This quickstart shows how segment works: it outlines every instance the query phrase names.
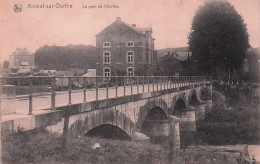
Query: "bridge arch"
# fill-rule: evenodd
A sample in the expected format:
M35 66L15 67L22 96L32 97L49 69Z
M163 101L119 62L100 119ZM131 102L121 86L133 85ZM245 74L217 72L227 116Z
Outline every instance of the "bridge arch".
M189 105L198 105L199 104L199 100L197 95L196 92L193 92L190 97L189 100Z
M162 136L166 137L169 132L169 123L168 116L163 109L157 106L155 106L149 111L144 120L140 128L140 132L150 137L150 138L152 142L156 141L155 142L159 141L158 138L159 140Z
M103 130L104 132L104 128L109 128L115 130L115 128L119 128L118 131L124 132L129 136L131 136L134 130L134 124L130 118L124 113L114 108L106 108L104 109L98 110L90 112L84 113L82 113L75 115L70 116L70 124L69 128L70 130L70 134L73 136L79 136L87 134L92 130L96 130L98 131Z
M159 113L164 113L167 117L168 115L168 114L170 110L170 109L167 104L164 100L160 98L161 99L157 98L152 98L154 99L149 99L147 103L144 106L140 107L139 113L138 115L138 119L136 123L136 128L138 132L140 130L142 125L150 111L153 110L158 110L161 112Z
M168 117L166 112L160 107L156 106L154 107L151 109L150 109L145 118L146 119L161 119L166 118Z
M178 98L175 103L174 106L174 111L182 111L186 110L187 104L186 106L185 100L182 99L184 98Z
M111 124L102 124L90 129L86 134L85 132L84 136L96 137L96 136L108 139L114 139L127 140L131 140L131 136L123 129L115 125Z
M206 100L207 98L206 92L203 90L201 90L200 96L201 100Z

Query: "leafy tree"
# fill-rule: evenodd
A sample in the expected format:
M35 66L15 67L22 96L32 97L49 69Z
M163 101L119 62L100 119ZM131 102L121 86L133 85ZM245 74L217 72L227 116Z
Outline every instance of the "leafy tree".
M242 17L241 17L230 3L225 1L209 1L204 3L204 6L201 6L197 11L193 19L191 31L188 37L189 41L189 48L192 53L192 61L197 64L200 73L211 75L218 79L227 79L229 74L233 74L234 70L238 70L241 66L248 48L249 48L248 37L247 29Z
M67 46L48 46L40 47L35 53L35 62L39 69L47 69L64 70L62 71L67 70L70 68L81 68L83 69L96 68L96 64L98 60L95 50L97 49L93 46L75 45L69 45Z

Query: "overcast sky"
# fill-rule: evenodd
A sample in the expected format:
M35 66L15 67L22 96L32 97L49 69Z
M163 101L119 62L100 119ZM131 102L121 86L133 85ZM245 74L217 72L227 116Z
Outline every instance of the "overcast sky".
M203 4L203 0L125 0L47 0L21 0L17 1L11 0L0 0L0 15L1 19L0 32L0 47L1 61L8 60L8 56L17 48L26 48L34 53L40 47L46 45L62 45L74 44L95 45L95 35L107 26L113 22L119 15L123 21L130 24L135 24L140 27L145 26L152 26L153 30L153 37L156 39L155 44L156 49L175 47L187 46L187 36L190 30L193 16L198 7ZM260 47L260 0L227 0L234 6L238 13L242 15L247 26L250 37L249 41L251 46L256 47ZM37 5L43 4L50 5L58 3L63 4L70 4L74 7L71 9L28 9L28 4ZM111 5L115 4L120 8L112 9L103 8L101 9L83 9L81 5L100 5L108 4ZM13 10L13 5L19 2L23 7L22 12L16 14Z

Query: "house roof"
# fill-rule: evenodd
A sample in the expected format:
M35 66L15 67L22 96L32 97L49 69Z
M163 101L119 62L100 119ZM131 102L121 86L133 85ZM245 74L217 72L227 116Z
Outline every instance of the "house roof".
M34 54L30 52L27 48L21 49L22 48L17 48L16 51L13 52L12 55L32 55Z
M177 59L182 60L183 61L188 59L188 56L192 57L190 56L192 56L192 52L177 52L178 56L177 54Z
M165 55L158 60L165 60L172 59L176 61L180 61L179 60L175 55L171 54L167 54Z
M134 30L140 33L145 34L147 32L152 32L152 27L137 27L136 24L131 24L133 25L124 22L122 21L120 20L122 19L118 20L124 23Z
M20 69L16 72L19 73L29 73L30 71L30 69Z
M95 77L96 75L96 69L88 69L88 72L83 75L82 77Z
M29 63L27 62L21 62L21 65L24 66L29 66Z
M188 56L192 57L190 56L192 56L192 52L181 52L175 51L177 52L167 53L161 58L163 58L171 56L180 61L183 61L188 59Z
M55 70L41 70L38 72L43 73L53 73L57 71Z
M100 32L96 35L96 36L104 34L108 32L109 33L111 33L121 35L129 31L130 30L131 30L137 33L138 34L145 36L146 36L145 33L146 31L151 32L152 32L152 28L150 27L136 27L136 25L131 25L122 21L120 17L117 17L116 21L115 21Z

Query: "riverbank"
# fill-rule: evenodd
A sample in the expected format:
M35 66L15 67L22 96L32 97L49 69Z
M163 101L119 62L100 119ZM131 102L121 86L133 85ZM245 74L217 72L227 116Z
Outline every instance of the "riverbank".
M259 103L252 103L252 99L240 97L239 94L244 95L246 94L238 91L238 88L233 88L226 86L218 86L214 87L212 97L212 108L206 112L205 116L205 120L201 122L197 125L197 130L196 134L197 144L202 145L204 144L209 145L226 145L245 144L260 145L260 140L259 136L260 132L260 112Z
M82 137L78 138L69 138L67 144L60 135L52 134L44 130L34 130L10 135L3 138L3 151L2 155L3 163L94 163L119 163L140 163L145 164L158 163L162 164L167 163L184 164L182 163L202 164L223 163L232 164L237 162L241 150L227 151L224 153L213 148L212 149L199 147L195 147L184 149L178 149L174 150L173 154L169 156L169 147L166 145L160 145L148 142L132 141L112 140L97 138Z

